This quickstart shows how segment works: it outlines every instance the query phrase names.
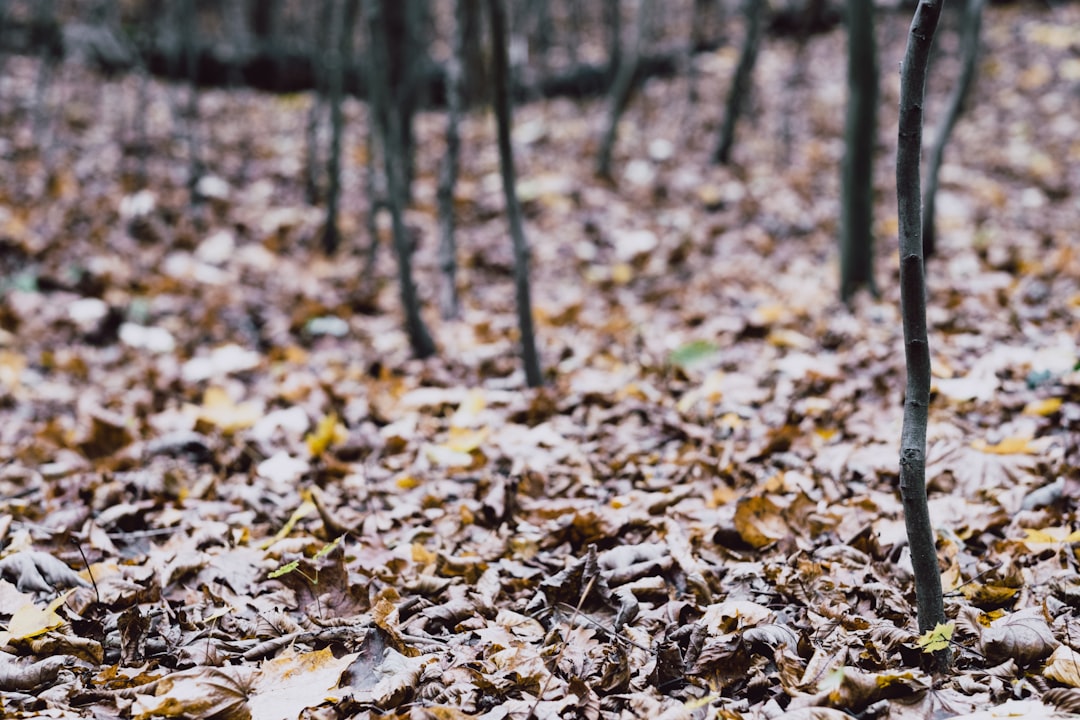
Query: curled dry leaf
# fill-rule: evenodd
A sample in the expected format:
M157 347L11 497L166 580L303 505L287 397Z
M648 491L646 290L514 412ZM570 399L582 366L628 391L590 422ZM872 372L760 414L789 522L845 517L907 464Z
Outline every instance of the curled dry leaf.
M252 688L251 682L255 669L251 667L199 667L174 673L157 682L155 696L138 695L131 708L133 720L150 720L157 718L215 717L219 720L250 720L252 716L247 701Z
M1001 661L1011 658L1021 665L1029 664L1049 655L1058 644L1053 635L1039 608L1028 608L1005 616L993 622L990 627L984 630L980 638L982 651L991 661Z
M907 698L926 691L930 687L929 679L919 671L888 671L873 673L846 666L830 674L822 684L821 690L827 691L829 704L834 706L855 709L863 709L877 701Z
M1051 655L1043 671L1043 676L1075 688L1080 688L1080 654L1065 645L1059 645Z
M751 601L731 600L712 605L707 608L700 622L713 635L720 635L760 624L774 618L773 612L767 608Z
M61 589L90 586L87 582L61 560L45 552L33 551L22 551L0 560L0 577L13 582L20 591L51 592Z
M744 542L758 550L790 535L791 530L782 514L781 508L766 496L752 496L740 500L737 505L734 518L735 528Z
M28 658L18 659L14 656L7 653L0 653L0 691L8 692L12 691L29 692L52 684L57 678L61 670L72 663L73 658L61 655L45 658L39 661L35 662Z

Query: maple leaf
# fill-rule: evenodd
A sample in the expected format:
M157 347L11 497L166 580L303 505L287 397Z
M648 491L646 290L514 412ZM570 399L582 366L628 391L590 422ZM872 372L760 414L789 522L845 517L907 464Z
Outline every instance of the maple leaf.
M922 649L924 653L932 653L941 651L947 649L951 642L955 624L951 622L947 623L940 623L920 636L915 644Z

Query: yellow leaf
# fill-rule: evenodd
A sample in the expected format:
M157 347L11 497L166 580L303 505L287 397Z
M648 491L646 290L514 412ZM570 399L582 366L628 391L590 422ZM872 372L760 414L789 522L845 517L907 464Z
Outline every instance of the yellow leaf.
M415 542L411 544L411 550L412 560L419 565L434 565L438 558L438 555L420 544Z
M1041 416L1045 417L1053 414L1059 410L1062 404L1062 398L1058 397L1044 399L1040 401L1033 401L1027 404L1023 410L1023 414L1028 415Z
M1080 541L1080 531L1071 531L1066 527L1052 527L1041 529L1023 528L1026 536L1023 540L1024 545L1032 552L1040 552L1047 549L1054 549L1061 545Z
M18 386L21 376L27 365L26 358L17 353L6 350L0 350L0 385L13 388Z
M1037 454L1038 450L1031 445L1030 438L1022 437L1006 438L995 444L990 444L980 438L971 443L971 447L979 451L990 454L1006 455L1013 454Z
M1026 38L1031 42L1045 46L1049 48L1060 50L1068 49L1073 43L1080 42L1080 31L1074 28L1056 23L1031 23L1025 27Z
M395 483L397 487L404 490L408 490L416 488L419 484L419 481L411 475L405 475L396 479Z
M455 412L451 420L451 427L470 427L474 425L479 415L486 408L486 397L484 391L480 389L472 389L468 393Z
M613 266L611 270L611 275L613 282L620 285L624 285L630 282L633 278L633 269L628 263L618 263Z
M449 431L449 436L447 442L443 444L443 447L453 452L462 453L469 453L480 447L490 434L490 429L486 427L476 429L456 427L451 427Z
M227 605L214 611L203 618L203 623L213 623L217 620L235 611L234 607Z
M306 350L298 346L290 345L285 348L283 352L283 358L285 362L296 365L305 365L308 361L308 354Z
M931 653L947 649L951 641L954 628L954 622L947 623L939 623L936 627L920 636L918 640L917 645L922 648L924 653Z
M224 389L216 387L210 387L204 392L203 403L198 413L198 420L213 426L227 434L248 428L255 424L261 418L261 410L253 403L233 403Z
M262 543L262 547L265 548L286 537L290 534L299 520L318 509L310 499L305 499L296 509L282 528L271 538Z
M71 591L67 591L52 601L46 608L42 609L32 604L28 604L21 607L13 614L7 629L8 637L12 639L24 639L40 636L63 625L65 620L55 612L64 602Z
M814 346L814 341L805 335L793 330L783 328L771 329L766 339L768 343L776 347L785 348L808 349Z
M333 444L339 444L347 440L347 430L344 425L340 423L335 413L332 412L319 421L314 432L309 434L305 438L309 450L312 456L319 457Z
M770 304L757 307L751 314L751 319L754 324L758 326L766 326L778 323L787 319L790 315L790 311L788 307L782 304Z
M835 428L815 428L815 434L824 441L828 442L838 435L838 430Z

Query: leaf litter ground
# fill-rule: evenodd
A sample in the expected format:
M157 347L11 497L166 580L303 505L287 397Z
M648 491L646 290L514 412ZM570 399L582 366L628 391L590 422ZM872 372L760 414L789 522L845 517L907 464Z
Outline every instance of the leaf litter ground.
M51 89L49 168L30 130L35 61L15 56L6 61L0 271L1 613L0 700L8 717L391 717L946 718L1002 704L1030 717L1080 709L1077 444L1080 172L1078 8L990 8L976 93L947 154L940 205L941 255L928 267L934 373L928 473L957 667L943 678L923 672L896 480L903 383L892 172L897 76L884 72L877 220L881 300L861 296L851 311L836 302L836 217L843 108L843 31L811 39L793 84L793 46L771 38L763 47L749 122L740 128L732 169L707 166L721 99L736 58L731 47L696 59L701 100L691 105L685 79L648 82L628 113L617 148L618 190L591 176L603 103L554 100L518 108L515 140L534 263L535 306L549 386L527 392L517 361L510 246L502 211L491 120L480 111L468 116L458 207L464 319L432 322L441 356L421 363L408 358L388 251L379 258L376 289L362 285L362 170L346 173L345 255L328 261L316 251L320 213L301 202L302 130L309 99L207 91L201 98L209 201L193 209L183 186L186 146L173 134L166 86L151 82L148 104L136 108L136 78L105 80L65 65ZM420 243L415 258L427 307L437 296L435 189L444 117L435 113L420 116L415 200L407 218ZM957 69L955 31L944 29L931 85L927 117L936 120ZM907 18L884 14L882 68L894 68L902 54ZM149 184L134 183L137 113L150 132ZM364 106L349 102L351 164L363 163Z

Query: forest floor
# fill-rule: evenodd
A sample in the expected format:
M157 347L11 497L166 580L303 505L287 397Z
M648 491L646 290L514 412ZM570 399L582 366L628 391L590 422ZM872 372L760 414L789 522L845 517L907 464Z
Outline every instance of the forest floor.
M616 149L617 188L592 175L605 102L554 100L517 108L515 146L533 261L534 307L547 387L526 390L518 357L510 246L499 186L492 118L480 109L467 117L458 207L463 319L439 320L435 189L445 116L420 116L415 201L406 218L418 238L417 279L440 354L424 362L409 358L385 223L375 289L363 287L365 107L350 101L343 253L326 260L316 242L322 213L302 202L303 130L310 98L207 90L200 99L209 202L193 209L184 186L188 149L172 128L167 85L152 81L147 105L135 106L137 78L106 79L64 66L49 86L44 146L32 131L36 60L8 57L0 87L0 329L0 643L0 699L5 717L428 718L953 718L1007 702L1016 717L1080 710L1080 448L1080 324L1080 6L990 6L976 88L947 153L939 202L940 254L928 265L930 338L934 370L928 476L956 664L946 675L925 672L896 480L904 381L893 173L898 74L909 18L882 16L882 109L876 185L879 299L863 292L850 310L837 301L837 226L846 43L842 29L812 38L800 63L789 40L764 40L749 119L739 127L731 168L707 163L737 51L732 46L697 58L699 101L691 105L686 78L649 81L628 110ZM928 139L958 69L956 27L943 27L930 85ZM152 136L148 186L137 187L129 145L141 116Z

